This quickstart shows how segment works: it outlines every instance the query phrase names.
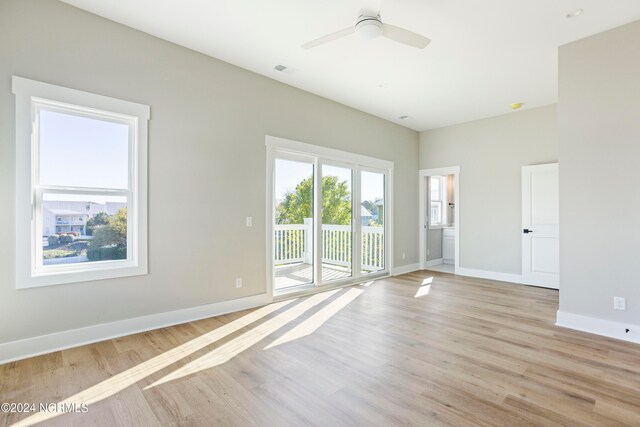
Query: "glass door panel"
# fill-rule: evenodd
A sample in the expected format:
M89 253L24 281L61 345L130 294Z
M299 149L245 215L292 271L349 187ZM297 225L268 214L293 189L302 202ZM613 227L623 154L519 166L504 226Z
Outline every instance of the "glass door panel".
M362 171L360 184L361 216L361 242L362 246L361 267L361 274L364 275L381 271L385 269L385 175L381 173Z
M297 286L314 284L314 246L313 242L314 228L314 164L283 159L275 159L275 173L274 192L275 200L273 254L274 272L274 287L276 291Z
M322 258L321 275L322 283L348 278L352 276L353 233L352 224L353 215L352 210L353 205L352 201L353 173L352 169L348 168L329 165L322 165L322 227L321 231L322 245Z

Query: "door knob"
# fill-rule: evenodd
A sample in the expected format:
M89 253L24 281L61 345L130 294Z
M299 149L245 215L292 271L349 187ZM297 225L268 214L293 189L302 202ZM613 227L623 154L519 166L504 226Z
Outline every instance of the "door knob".
M528 234L528 233L532 233L533 231L534 230L527 229L523 229L523 233Z

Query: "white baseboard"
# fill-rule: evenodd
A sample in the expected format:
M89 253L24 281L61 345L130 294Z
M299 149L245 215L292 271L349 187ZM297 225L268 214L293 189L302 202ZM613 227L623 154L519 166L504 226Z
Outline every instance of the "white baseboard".
M440 259L429 260L431 261L426 261L425 266L425 268L432 267L434 266L443 264L444 261L443 258L438 258Z
M567 328L622 340L640 344L640 325L623 323L559 311L558 310L556 325ZM630 329L627 334L626 329Z
M519 274L515 274L473 269L458 267L455 272L455 274L463 276L479 278L514 283L518 284L522 284L522 276Z
M269 304L273 300L267 293L258 295L215 303L189 308L167 312L154 314L54 333L0 344L0 364L61 350L124 336L202 319Z
M392 268L391 273L392 276L396 276L402 274L408 273L420 270L420 266L417 262L416 264L411 264Z

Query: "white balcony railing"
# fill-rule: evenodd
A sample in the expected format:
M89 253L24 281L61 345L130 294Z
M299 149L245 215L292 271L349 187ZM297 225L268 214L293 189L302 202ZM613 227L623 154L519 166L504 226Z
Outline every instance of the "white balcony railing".
M381 227L362 227L362 270L376 271L384 268L384 229Z
M312 264L311 221L305 224L287 225L274 225L274 255L275 265L281 265L302 262ZM352 235L350 226L342 225L322 225L322 262L326 264L349 267L352 259ZM362 252L361 268L365 271L376 271L384 269L384 228L362 226Z
M307 250L306 245L310 243L310 239L306 238L311 230L311 224L305 224L301 225L275 225L274 253L275 265L309 261L305 257Z

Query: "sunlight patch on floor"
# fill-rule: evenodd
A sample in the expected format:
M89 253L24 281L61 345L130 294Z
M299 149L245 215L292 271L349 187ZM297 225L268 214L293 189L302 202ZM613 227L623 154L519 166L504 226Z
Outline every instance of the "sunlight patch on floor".
M65 404L92 404L114 395L141 380L200 350L217 341L290 304L296 300L289 300L262 307L238 319L232 321L214 330L165 352L82 391L58 403ZM28 426L51 419L63 413L47 412L40 412L17 422L12 426Z
M235 356L246 350L284 326L302 315L310 309L316 306L337 293L339 289L316 294L306 299L282 313L268 320L245 333L176 370L143 389L146 390L160 385L219 365L227 362Z
M276 346L282 344L296 340L312 334L339 311L345 307L361 294L364 292L362 289L352 288L344 294L298 325L268 345L265 350Z
M419 298L428 295L430 291L431 285L433 281L433 277L428 277L430 278L425 278L422 282L421 286L418 289L414 297L415 298Z

